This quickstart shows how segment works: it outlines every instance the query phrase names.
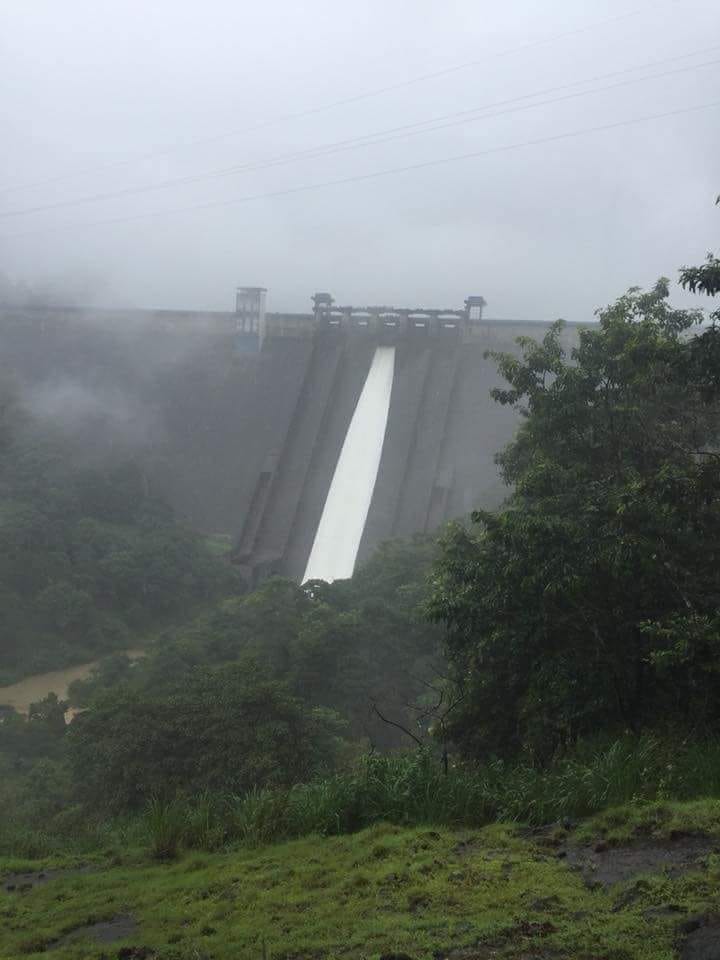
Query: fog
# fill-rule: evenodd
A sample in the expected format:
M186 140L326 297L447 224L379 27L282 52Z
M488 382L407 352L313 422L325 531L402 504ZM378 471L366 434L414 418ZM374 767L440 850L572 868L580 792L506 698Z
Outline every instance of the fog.
M114 385L91 387L75 379L61 376L57 380L31 385L20 394L23 406L35 417L52 422L63 429L77 435L89 430L102 435L106 443L121 444L133 447L149 441L157 431L154 413L148 405Z
M31 4L0 3L0 60L4 145L0 158L0 270L14 283L68 292L66 298L90 304L230 309L236 283L266 285L272 310L304 310L314 289L329 289L343 302L458 306L469 293L484 294L492 317L583 320L626 288L701 260L718 236L719 107L702 107L719 97L718 9L713 0L648 3L614 0L489 3L372 0L351 6L326 0L248 4L229 0L99 3L88 0L40 0ZM272 159L489 106L491 115L437 123L429 132L401 131L382 141L269 165ZM228 176L225 170L255 164Z

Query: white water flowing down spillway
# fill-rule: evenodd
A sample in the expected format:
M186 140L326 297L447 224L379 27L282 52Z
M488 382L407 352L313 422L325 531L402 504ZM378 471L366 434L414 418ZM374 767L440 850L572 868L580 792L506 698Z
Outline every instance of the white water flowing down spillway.
M330 582L352 576L375 485L381 458L387 423L394 375L395 347L377 347L347 432L334 473L304 575L303 580L320 579Z

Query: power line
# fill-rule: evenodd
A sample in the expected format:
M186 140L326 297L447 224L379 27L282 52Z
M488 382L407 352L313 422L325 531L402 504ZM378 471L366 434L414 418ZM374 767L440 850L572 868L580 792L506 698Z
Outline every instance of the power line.
M277 156L264 161L256 161L195 175L167 179L146 185L116 190L28 207L0 211L0 220L20 216L136 195L264 169L304 159L317 159L360 147L378 145L407 137L429 133L477 120L483 120L552 104L700 69L720 63L717 59L645 76L632 78L609 85L488 113L492 108L535 98L547 93L567 89L684 59L720 48L720 44L711 47L597 76L575 81L474 108L461 111L318 146L301 151Z
M102 220L77 223L53 228L7 235L1 239L9 240L72 229L81 229L140 221L160 217L242 204L258 200L269 199L375 179L406 172L423 169L538 145L565 140L588 134L622 128L639 123L669 118L720 106L720 99L683 108L580 129L550 136L421 162L358 175L235 198L208 202L177 208Z
M256 132L273 126L316 115L376 97L420 83L432 80L486 64L491 60L499 59L586 33L602 27L641 15L647 10L658 5L652 1L629 11L566 31L488 54L483 57L412 77L358 94L277 117L249 126L245 126L211 136L171 145L165 148L87 168L47 179L0 187L0 194L49 185L106 170L122 167L223 140L242 134ZM679 4L683 0L668 0L662 6Z

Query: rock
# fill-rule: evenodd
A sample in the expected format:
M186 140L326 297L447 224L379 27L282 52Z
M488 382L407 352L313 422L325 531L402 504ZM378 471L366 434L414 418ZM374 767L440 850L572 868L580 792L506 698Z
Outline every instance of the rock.
M636 842L625 846L609 845L607 851L598 855L592 847L571 844L567 849L568 862L579 867L586 879L596 880L607 886L633 879L638 876L654 873L667 873L672 879L686 872L703 869L703 861L711 851L714 844L704 837L692 837L674 841L662 841Z
M681 946L680 953L681 960L720 960L720 917L716 916L707 917L693 917L680 926L683 931L687 930L689 923L693 926Z

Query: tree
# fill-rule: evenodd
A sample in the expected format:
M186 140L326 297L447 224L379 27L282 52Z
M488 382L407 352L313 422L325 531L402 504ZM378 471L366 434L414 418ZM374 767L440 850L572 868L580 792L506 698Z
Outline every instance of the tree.
M19 675L94 658L98 653L128 646L130 632L181 617L212 598L232 593L239 584L235 570L208 549L204 538L175 524L170 509L152 497L138 464L111 458L100 467L90 467L80 441L49 422L43 422L17 403L17 390L9 379L0 374L0 638L0 679L10 682Z
M248 663L214 670L196 669L180 682L157 692L136 693L124 686L107 693L73 721L67 737L77 788L87 802L117 809L139 807L152 795L209 790L240 793L258 785L286 786L308 778L333 761L340 728L328 711L316 714L291 695L284 684L268 679L259 669Z
M708 253L704 264L698 267L682 267L680 274L680 285L694 293L702 293L712 297L720 293L720 260L711 253Z
M599 314L599 327L582 330L570 358L561 346L561 324L556 324L540 343L523 338L520 356L495 355L508 387L495 391L495 400L518 407L525 419L515 439L498 457L501 473L513 491L500 513L475 512L473 528L452 527L435 573L430 615L446 625L448 652L463 700L449 721L452 736L468 756L526 750L541 758L581 736L612 727L636 729L665 722L714 725L720 721L718 658L720 644L720 457L717 453L719 370L707 363L711 342L689 332L699 318L697 312L674 310L668 303L668 281L661 280L649 294L634 289Z

